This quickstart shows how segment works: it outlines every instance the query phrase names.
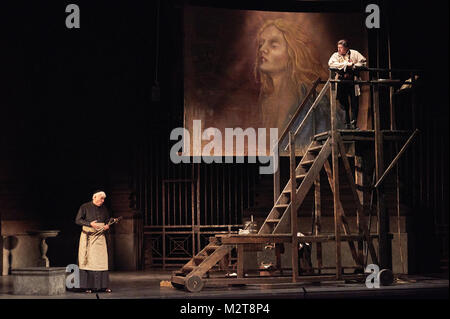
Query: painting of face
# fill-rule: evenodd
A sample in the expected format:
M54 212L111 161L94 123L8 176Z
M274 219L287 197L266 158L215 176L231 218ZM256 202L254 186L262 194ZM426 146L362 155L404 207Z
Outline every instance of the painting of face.
M260 70L265 73L274 74L286 71L288 61L288 57L287 44L282 32L275 27L276 26L271 25L264 30L261 34L259 40L259 44Z
M252 129L257 132L261 128L268 134L271 128L275 129L280 136L304 100L315 81L319 78L323 81L329 78L328 60L336 50L336 41L344 37L349 39L354 47L365 56L367 52L366 32L359 27L364 24L361 14L347 14L333 13L277 12L250 10L237 10L196 6L184 6L184 36L183 56L184 78L184 127L192 137L194 133L194 121L201 121L201 130L215 127L224 137L226 129ZM298 135L296 146L298 150L310 143L311 135L328 129L330 124L329 100L326 92L323 106L318 107L314 117L314 124L309 122L304 127L303 133ZM294 125L299 124L307 110L306 106L296 119ZM227 153L222 142L222 155L235 157L236 153ZM194 152L193 142L191 137L189 150L190 154L201 155ZM360 106L361 114L369 103L362 100ZM204 138L200 143L202 148L211 141ZM266 142L266 154L270 154L271 150ZM247 141L245 147L245 155L258 155L247 153ZM321 90L324 85L319 85L317 92ZM342 21L337 26L336 21Z

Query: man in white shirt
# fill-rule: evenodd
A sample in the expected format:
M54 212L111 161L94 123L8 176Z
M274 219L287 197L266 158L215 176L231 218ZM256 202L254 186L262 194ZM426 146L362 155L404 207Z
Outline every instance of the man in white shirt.
M358 80L359 78L357 69L366 66L366 61L365 57L355 50L350 50L349 45L347 40L345 39L338 41L337 46L338 51L333 54L329 60L328 64L330 68L337 69L337 73L336 78L340 80ZM346 128L351 129L358 129L356 125L358 115L360 90L359 85L351 83L338 83L337 92L337 98L345 111ZM349 113L349 108L351 108L351 117Z

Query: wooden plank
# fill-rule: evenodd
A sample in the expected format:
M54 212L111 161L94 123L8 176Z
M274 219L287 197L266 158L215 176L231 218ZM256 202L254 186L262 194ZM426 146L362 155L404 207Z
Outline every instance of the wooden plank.
M378 187L382 182L390 171L396 164L400 158L401 156L406 150L412 141L415 136L420 132L418 131L420 130L416 129L411 136L410 136L401 149L395 157L388 167L384 172L382 176L378 179L376 185L375 183L375 188L379 188Z
M355 154L354 160L355 162L355 182L357 186L357 190L358 196L361 200L362 205L363 207L363 211L365 211L365 192L362 190L364 186L364 182L363 161L363 157ZM363 246L363 241L359 240L358 243L358 256L359 260L363 263L364 259ZM358 231L360 235L363 234L361 226L361 214L359 210L357 210L357 218L356 222ZM365 216L365 214L362 215Z
M292 196L291 199L291 222L290 220L291 228L292 241L291 250L291 265L293 274L292 275L292 282L296 282L296 278L298 275L298 258L297 221L297 214L298 202L296 196ZM289 138L290 160L290 174L291 190L291 194L295 194L297 189L296 176L296 169L295 146L295 140L292 132L289 132Z
M334 215L334 227L336 239L336 248L335 252L336 256L336 279L339 281L342 275L341 254L341 248L340 235L341 221L339 209L339 204L340 200L339 195L339 170L337 136L338 133L337 128L336 96L337 83L335 83L330 85L330 92L331 114L331 130L332 148L331 152L332 156L333 180L333 185L334 193L333 191Z
M283 235L276 235L272 236L266 235L245 235L239 236L239 235L222 237L221 240L223 244L232 245L256 244L277 243L284 243L291 242L291 234L285 234ZM328 235L314 235L298 236L298 242L301 243L320 242L335 241L335 234L330 234ZM366 236L355 234L348 235L341 235L340 237L341 241L347 241L351 240L353 241L362 240ZM369 237L373 238L377 238L379 236L374 234Z
M346 174L349 183L353 198L359 212L362 213L363 209L361 202L361 200L358 195L353 175L351 171L350 162L349 164L348 158L346 154L345 148L339 134L337 134L336 139L339 150L343 164L344 164L344 170Z
M345 218L345 212L342 205L341 201L339 199L338 204L338 206L340 214L340 216L342 220L342 224L345 235L347 235L351 234L348 224ZM324 165L325 171L326 171L330 187L333 193L334 193L334 187L333 178L330 165L327 160ZM356 264L362 266L362 260L359 259L353 241L349 241L348 244L353 258Z
M368 235L367 224L364 213L362 204L358 195L354 179L348 159L345 153L345 148L339 135L337 138L338 146L340 151L346 174L349 183L353 198L360 216L360 223L362 221L363 231L366 236L367 241L370 253L374 262L378 261L377 260L375 250L369 236Z
M243 278L244 276L244 245L238 245L237 250L237 274L238 278Z
M321 195L320 174L319 172L319 176L314 183L314 187L315 213L314 211L315 215L314 235L318 236L320 234L321 228ZM317 264L319 275L321 272L322 266L322 245L319 241L316 245L316 254Z
M196 275L201 277L202 276L221 260L222 260L224 256L231 252L232 246L223 244L220 246L210 255L194 270L189 274L192 275Z
M274 205L275 205L280 195L280 165L278 165L277 169L274 173L273 175L274 189ZM278 158L278 164L280 159L281 158L277 154ZM276 153L278 154L278 152Z
M310 169L300 185L300 186L296 192L296 200L299 206L300 206L310 189L312 185L317 178L324 163L330 154L331 152L331 141L329 138L324 144L324 145ZM285 233L289 232L290 211L288 208L282 216L280 221L272 233Z
M230 285L245 284L254 285L287 283L291 283L291 277L285 276L250 276L252 277L240 278L230 278L220 277L204 278L205 286L219 286ZM334 281L336 277L333 275L315 275L311 276L297 276L297 282L292 284L295 285L307 282L315 282ZM364 280L367 275L365 274L349 274L345 275L341 275L343 280Z
M185 285L185 277L177 276L172 276L171 278L171 282L182 285Z
M379 243L378 252L379 262L378 266L382 269L386 268L391 269L390 255L391 253L387 236L389 229L389 217L385 206L384 191L383 186L381 186L376 189L377 195L377 207L378 227ZM381 131L379 94L378 87L376 84L373 88L373 107L374 117L375 145L375 162L376 180L378 181L382 176L384 169L383 142L383 135Z

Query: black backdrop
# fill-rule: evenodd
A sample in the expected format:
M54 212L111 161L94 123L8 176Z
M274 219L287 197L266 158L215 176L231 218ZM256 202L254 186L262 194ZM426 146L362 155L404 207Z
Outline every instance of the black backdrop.
M114 182L130 181L133 177L133 156L136 145L144 141L143 135L151 134L152 130L168 130L182 125L183 104L182 61L182 4L194 4L241 9L319 11L363 11L367 2L353 1L275 1L250 1L231 4L227 1L161 1L159 23L156 15L157 1L43 1L1 1L2 29L0 75L2 81L0 99L0 182L3 194L8 194L14 187L27 198L23 205L28 217L35 216L48 221L50 228L52 219L62 218L71 222L80 203L89 200L93 188L102 187L108 190ZM448 135L448 1L415 2L407 1L380 2L382 13L390 20L393 66L397 68L420 68L426 71L428 126L440 125L438 133ZM81 29L70 29L65 28L65 6L71 3L79 4L81 11ZM157 69L162 100L152 102L152 87ZM441 149L448 164L448 138ZM2 205L1 214L10 218L7 208ZM443 190L448 194L448 179ZM443 172L448 178L448 169Z

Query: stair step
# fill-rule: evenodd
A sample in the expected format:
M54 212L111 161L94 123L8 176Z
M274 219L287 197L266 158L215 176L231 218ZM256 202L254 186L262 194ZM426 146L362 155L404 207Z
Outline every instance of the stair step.
M289 206L289 204L278 204L273 207L277 208L285 208Z
M319 153L323 147L323 145L319 145L319 146L310 147L308 150L308 152L315 153Z
M314 162L314 160L309 160L305 161L304 161L301 163L299 163L303 166L311 166Z
M221 246L213 245L207 245L209 246L205 247L205 250L208 252L214 251Z
M203 262L207 257L208 256L204 256L198 255L200 256L196 256L193 258L195 262Z
M268 219L267 218L266 223L277 223L281 220L279 219Z
M298 175L297 174L296 179L304 179L306 176L306 174L301 174L303 175Z
M186 265L182 267L182 270L185 271L190 272L196 268L198 267L194 266L186 266Z

